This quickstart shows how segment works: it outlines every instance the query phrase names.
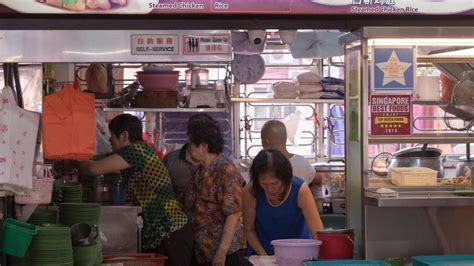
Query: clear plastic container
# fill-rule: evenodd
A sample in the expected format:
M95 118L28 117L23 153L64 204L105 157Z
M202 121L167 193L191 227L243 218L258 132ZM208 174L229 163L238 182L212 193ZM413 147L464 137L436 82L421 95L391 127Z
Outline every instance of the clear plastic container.
M198 67L194 67L191 69L189 69L185 71L186 86L190 88L201 88L208 87L209 83L208 82L209 70Z
M223 81L219 80L215 83L216 98L217 102L217 107L220 108L225 107L227 104L227 102L225 90L225 85Z

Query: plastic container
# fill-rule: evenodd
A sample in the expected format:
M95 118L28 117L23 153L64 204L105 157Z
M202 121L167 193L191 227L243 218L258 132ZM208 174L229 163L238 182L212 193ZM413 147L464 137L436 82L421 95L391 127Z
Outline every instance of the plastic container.
M163 255L154 253L114 253L110 254L103 254L103 263L121 263L121 265L126 266L144 265L149 266L164 266L166 262L167 257Z
M7 218L3 224L3 232L2 241L0 247L0 251L7 254L17 257L23 258L33 238L37 233L35 225L29 224L24 222L9 218Z
M274 240L270 242L274 247L275 254L278 265L293 266L302 266L304 262L309 260L318 259L319 251L323 241L308 239L283 239L279 240Z
M452 80L447 76L443 73L441 73L440 76L440 94L441 100L443 100L450 101L452 96L453 88L454 90L455 81Z
M219 108L225 107L227 103L225 88L225 85L223 81L219 80L215 83L216 94L217 106Z
M326 266L330 265L335 266L342 266L346 265L359 266L364 266L368 265L373 266L389 266L391 265L387 263L382 261L374 260L329 260L327 261L322 261L308 262L304 263L304 266Z
M179 71L161 72L155 73L157 72L150 72L138 71L137 74L137 78L140 84L145 90L152 91L178 91L179 75Z
M415 266L470 266L474 265L474 255L441 255L437 256L416 256L412 258L412 265Z
M124 205L126 200L126 195L125 190L123 186L123 184L121 180L117 180L113 182L111 186L111 192L112 204L115 205Z
M404 258L385 258L382 260L392 266L405 266L405 263L408 263L408 259Z
M185 75L186 85L187 87L192 89L199 88L207 88L209 84L209 80L208 75L209 77L209 71L206 69L201 68L197 66L193 66L192 68L185 71Z
M391 182L395 185L402 186L437 186L437 174L438 172L429 168L423 167L394 167L390 169Z
M440 78L437 76L418 76L417 79L417 83L414 94L414 98L415 100L426 101L439 101L440 99Z
M330 260L341 259L353 259L354 235L354 231L351 229L343 229L341 230L330 230L322 231L318 232L318 239L322 241L322 244L319 255L319 259L326 259Z

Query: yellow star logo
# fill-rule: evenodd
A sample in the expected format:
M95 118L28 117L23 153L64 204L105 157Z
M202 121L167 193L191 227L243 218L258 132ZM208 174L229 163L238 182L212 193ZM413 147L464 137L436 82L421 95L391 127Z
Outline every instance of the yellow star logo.
M398 57L394 50L393 50L387 62L377 63L377 67L384 73L383 86L393 81L397 82L404 86L406 85L404 74L408 68L412 65L411 63L401 62Z

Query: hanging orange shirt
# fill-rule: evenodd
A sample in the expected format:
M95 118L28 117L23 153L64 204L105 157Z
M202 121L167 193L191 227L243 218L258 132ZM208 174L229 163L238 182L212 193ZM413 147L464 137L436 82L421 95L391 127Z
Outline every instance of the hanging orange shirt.
M95 121L94 94L88 93L82 93L75 90L72 84L67 84L58 92L43 98L43 119L42 121L44 157L48 159L62 159L87 160L91 158L95 152L96 142L95 129L96 125Z

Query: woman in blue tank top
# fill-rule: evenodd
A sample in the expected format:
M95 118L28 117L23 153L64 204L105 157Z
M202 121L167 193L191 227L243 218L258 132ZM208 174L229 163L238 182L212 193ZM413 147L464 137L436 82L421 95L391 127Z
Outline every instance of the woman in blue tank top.
M280 151L272 149L261 151L255 158L250 169L251 181L244 189L243 200L243 217L244 231L249 244L248 255L273 255L274 251L270 241L278 239L317 239L316 232L324 229L319 216L314 198L307 184L299 178L293 176L291 164Z

